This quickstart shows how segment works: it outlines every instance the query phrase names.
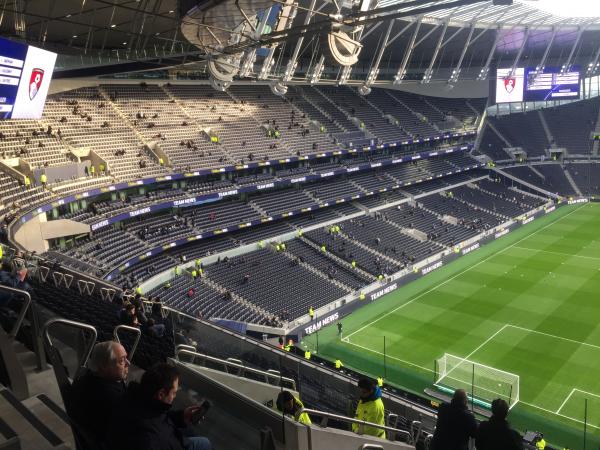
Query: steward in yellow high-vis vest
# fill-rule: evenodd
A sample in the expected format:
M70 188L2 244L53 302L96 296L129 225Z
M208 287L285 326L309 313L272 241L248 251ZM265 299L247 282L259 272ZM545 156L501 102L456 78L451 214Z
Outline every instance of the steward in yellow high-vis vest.
M380 425L385 425L384 418L384 406L381 397L381 389L370 379L364 378L358 381L358 385L360 392L360 398L355 415L356 419ZM385 430L371 426L356 424L352 424L353 431L361 434L378 437L385 439L386 435Z
M300 413L304 406L300 399L294 396L291 392L287 391L283 391L279 393L276 403L277 409L287 415L291 415L300 423L307 425L311 425L311 419L307 413Z

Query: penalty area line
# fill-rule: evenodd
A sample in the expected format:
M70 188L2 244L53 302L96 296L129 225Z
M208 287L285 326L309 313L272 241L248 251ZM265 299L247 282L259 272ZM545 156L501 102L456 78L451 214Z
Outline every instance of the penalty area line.
M395 360L414 367L433 373L434 371L431 369L397 357L390 355L385 354L385 357L391 359ZM353 343L349 341L344 341L348 344L362 349L379 355L384 356L384 353L372 349L359 344Z

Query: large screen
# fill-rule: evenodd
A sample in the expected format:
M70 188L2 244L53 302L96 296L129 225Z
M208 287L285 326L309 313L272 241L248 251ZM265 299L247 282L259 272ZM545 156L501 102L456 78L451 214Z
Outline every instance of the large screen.
M564 71L557 67L546 67L541 70L534 68L516 68L511 76L511 68L498 69L496 81L496 103L573 99L578 99L580 94L580 66L572 66L569 71Z
M511 76L511 68L505 69L497 69L496 92L496 103L519 102L523 102L524 84L524 68L516 68Z
M541 101L550 100L573 99L579 98L580 78L580 66L572 66L569 71L563 71L558 67L546 67L538 71L534 68L525 68L525 80L526 78L524 97L524 101Z
M35 47L0 38L0 119L7 119L14 118L37 119L41 118L57 55L51 52Z

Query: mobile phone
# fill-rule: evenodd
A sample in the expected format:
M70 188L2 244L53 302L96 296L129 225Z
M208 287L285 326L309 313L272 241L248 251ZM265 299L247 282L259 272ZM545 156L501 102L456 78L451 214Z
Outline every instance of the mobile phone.
M196 410L192 416L192 421L193 423L197 423L202 420L212 405L210 401L208 400L204 400L201 405L200 405L198 410Z

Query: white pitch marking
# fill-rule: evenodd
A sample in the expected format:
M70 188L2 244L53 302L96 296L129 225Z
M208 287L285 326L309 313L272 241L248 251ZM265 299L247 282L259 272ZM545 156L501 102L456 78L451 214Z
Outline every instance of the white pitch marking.
M555 414L560 414L560 411L564 406L570 398L575 390L576 390L574 387L565 399L560 406L556 411Z
M352 336L358 333L384 318L392 314L428 294L435 291L440 287L446 284L483 263L515 246L524 240L529 238L564 219L580 209L586 206L586 203L561 217L553 221L541 228L527 235L521 239L499 251L489 256L488 257L453 276L432 288L422 293L408 301L375 319L362 327L351 333L347 336L348 340Z
M600 261L600 258L596 257L586 256L574 254L559 252L543 250L534 249L526 247L515 246L514 248L519 249L531 251L551 254L569 257L587 259Z

